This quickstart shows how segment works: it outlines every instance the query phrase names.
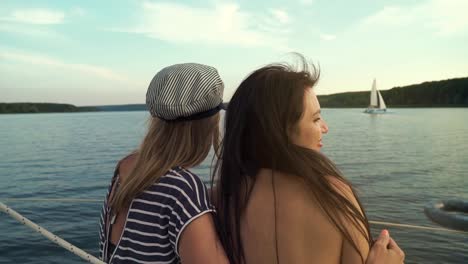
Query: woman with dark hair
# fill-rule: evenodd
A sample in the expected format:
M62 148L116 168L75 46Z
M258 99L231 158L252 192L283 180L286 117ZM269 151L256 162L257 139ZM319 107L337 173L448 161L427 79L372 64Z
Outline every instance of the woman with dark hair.
M217 215L221 241L231 263L262 264L283 263L403 263L404 254L385 229L375 244L372 240L367 217L351 184L327 157L319 152L322 146L322 137L329 129L321 116L319 103L313 89L320 75L314 66L309 72L307 62L301 56L302 70L296 70L291 66L283 64L270 65L256 70L241 83L230 101L225 118L225 131L220 157L213 175L217 185L213 191L213 197L218 211Z

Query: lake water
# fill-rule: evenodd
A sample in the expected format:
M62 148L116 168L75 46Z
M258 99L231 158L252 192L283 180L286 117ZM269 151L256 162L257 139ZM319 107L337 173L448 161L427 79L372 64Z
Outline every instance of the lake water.
M148 116L147 112L102 112L94 113L0 115L0 200L30 219L70 242L95 255L98 251L98 221L101 202L52 202L7 200L14 198L70 198L103 199L116 162L132 150L137 147L145 132ZM331 158L358 189L370 220L429 226L437 226L426 218L422 209L427 203L442 199L456 198L468 200L468 109L394 109L388 114L376 116L363 114L361 109L323 109L323 116L328 123L330 131L323 139L324 145L323 152ZM83 263L80 259L17 222L5 214L0 213L0 263ZM392 235L406 252L406 263L468 263L468 234L446 233L405 228L387 227ZM195 170L208 183L211 157ZM372 225L374 236L384 226Z

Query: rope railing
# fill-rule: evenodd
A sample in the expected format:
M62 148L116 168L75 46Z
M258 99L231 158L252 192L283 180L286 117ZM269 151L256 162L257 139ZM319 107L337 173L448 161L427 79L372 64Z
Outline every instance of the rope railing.
M96 199L78 198L2 198L3 201L8 202L63 202L68 203L66 202L75 203L79 203L83 202L88 203L94 203L103 202L103 200Z
M3 198L4 201L9 202L9 201L14 202L55 202L76 203L99 203L104 201L99 199L77 198ZM457 230L439 227L431 226L426 226L407 224L396 223L380 221L369 221L369 223L374 225L395 227L402 228L407 228L423 230L432 231L439 231L451 233L457 233L468 234L468 231Z
M21 215L1 202L0 203L0 210L39 233L60 246L87 261L91 263L104 264L102 261L59 237L50 232ZM33 201L40 202L54 202L77 203L95 203L103 201L98 199L72 198L3 198L4 201L18 202L25 201L29 202ZM468 234L468 231L454 230L445 228L437 227L415 225L378 221L369 221L370 224L384 226L388 226L402 228L407 228L423 230L453 233Z
M94 256L73 245L42 227L36 224L7 206L4 203L0 202L0 211L2 211L9 215L13 218L34 230L60 246L65 249L87 261L94 264L106 264Z
M467 231L457 230L445 228L438 227L424 226L417 225L403 224L387 222L377 221L369 221L370 224L386 226L398 227L424 230L433 231L440 231L452 233L457 233L468 234L468 232Z

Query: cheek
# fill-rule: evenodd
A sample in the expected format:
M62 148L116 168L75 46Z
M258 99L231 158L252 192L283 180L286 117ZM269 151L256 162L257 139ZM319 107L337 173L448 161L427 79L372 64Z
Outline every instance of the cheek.
M311 125L308 132L309 132L309 136L311 140L318 141L320 140L321 134L321 129L317 123L313 123L315 124Z
M318 124L316 123L311 123L310 125L306 126L304 126L300 134L301 134L301 141L302 145L306 146L313 147L318 144L319 141L321 136L321 130Z

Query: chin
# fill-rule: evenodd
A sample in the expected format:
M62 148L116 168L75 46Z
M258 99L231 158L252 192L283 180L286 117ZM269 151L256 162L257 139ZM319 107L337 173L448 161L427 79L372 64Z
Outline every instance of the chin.
M321 148L322 147L311 147L310 149L320 152Z

